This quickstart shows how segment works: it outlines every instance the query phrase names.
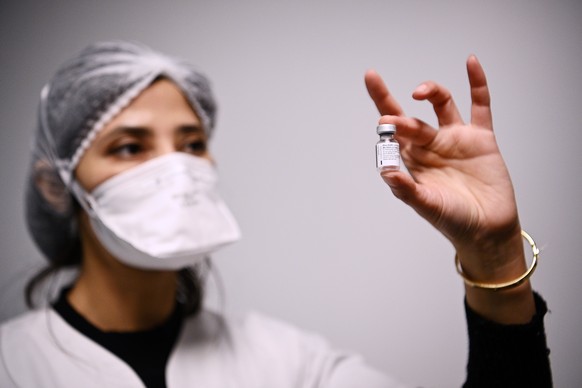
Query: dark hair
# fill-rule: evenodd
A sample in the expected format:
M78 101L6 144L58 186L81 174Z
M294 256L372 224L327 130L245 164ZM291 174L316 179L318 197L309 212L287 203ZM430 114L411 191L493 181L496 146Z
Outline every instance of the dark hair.
M182 307L184 316L195 315L201 311L203 305L205 284L208 272L211 270L211 263L208 257L203 262L197 265L179 270L178 275L178 285L176 297ZM35 293L44 282L62 270L78 267L81 263L79 253L81 248L80 239L75 239L69 248L61 255L53 260L49 261L49 264L34 275L27 283L25 289L25 298L27 306L30 308L36 307L35 298Z

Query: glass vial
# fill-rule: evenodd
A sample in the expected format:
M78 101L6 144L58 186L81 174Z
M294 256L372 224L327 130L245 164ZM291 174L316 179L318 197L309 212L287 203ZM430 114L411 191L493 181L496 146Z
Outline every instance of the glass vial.
M380 138L376 145L376 166L379 171L392 170L396 171L400 169L400 154L399 143L394 139L394 135L396 132L396 126L392 124L380 124L377 128L377 133L380 137Z

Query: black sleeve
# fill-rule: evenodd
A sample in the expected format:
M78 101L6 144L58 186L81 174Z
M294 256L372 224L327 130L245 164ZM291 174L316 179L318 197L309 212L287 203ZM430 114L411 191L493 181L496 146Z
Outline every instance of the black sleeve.
M467 368L467 378L463 387L467 388L486 387L552 387L552 379L543 319L547 311L546 303L538 294L534 293L536 309L536 314L529 323L522 325L504 325L489 321L472 311L465 300L465 308L467 320L469 339L469 356Z

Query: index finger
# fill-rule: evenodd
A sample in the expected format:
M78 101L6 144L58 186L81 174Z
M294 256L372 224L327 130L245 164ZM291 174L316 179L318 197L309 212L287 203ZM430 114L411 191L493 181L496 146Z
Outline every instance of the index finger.
M375 70L368 70L365 75L365 83L369 94L376 106L380 114L383 115L404 116L404 112L394 97L390 93L380 75Z

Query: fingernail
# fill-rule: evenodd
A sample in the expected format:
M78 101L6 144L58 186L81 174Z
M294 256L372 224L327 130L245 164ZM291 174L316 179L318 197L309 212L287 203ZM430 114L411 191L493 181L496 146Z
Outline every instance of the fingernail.
M420 84L414 91L414 93L423 93L427 91L428 90L428 86L425 84Z

